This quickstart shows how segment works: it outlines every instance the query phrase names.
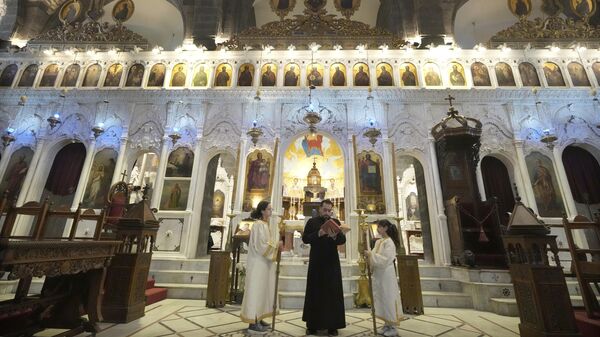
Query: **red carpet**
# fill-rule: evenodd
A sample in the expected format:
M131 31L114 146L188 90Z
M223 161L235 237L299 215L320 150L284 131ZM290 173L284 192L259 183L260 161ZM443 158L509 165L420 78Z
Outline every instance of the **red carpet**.
M147 306L165 299L167 298L167 289L165 288L158 288L154 287L155 283L155 279L150 278L147 280L145 293L146 299L146 306Z
M579 330L583 337L596 337L600 336L600 318L592 318L594 319L589 318L584 310L575 310L575 315L576 323L579 329Z

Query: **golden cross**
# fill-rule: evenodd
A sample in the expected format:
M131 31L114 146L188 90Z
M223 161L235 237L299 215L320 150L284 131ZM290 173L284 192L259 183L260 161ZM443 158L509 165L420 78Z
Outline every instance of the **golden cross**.
M444 99L444 100L449 101L450 107L453 107L452 101L456 100L455 98L450 95L447 96L449 97Z

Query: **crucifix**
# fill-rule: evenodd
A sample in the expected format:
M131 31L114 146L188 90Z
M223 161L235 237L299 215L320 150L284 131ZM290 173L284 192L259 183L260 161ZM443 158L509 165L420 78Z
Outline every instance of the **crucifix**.
M453 103L452 102L456 99L449 94L447 98L443 99L449 102L450 107L447 114L449 115L447 116L454 116L458 115L458 111L453 107Z
M443 99L450 102L449 103L449 104L451 108L453 107L453 103L451 103L455 100L457 100L449 94L447 98Z
M122 174L121 172L121 179L123 180L120 180L124 182L127 176L127 170L124 170Z

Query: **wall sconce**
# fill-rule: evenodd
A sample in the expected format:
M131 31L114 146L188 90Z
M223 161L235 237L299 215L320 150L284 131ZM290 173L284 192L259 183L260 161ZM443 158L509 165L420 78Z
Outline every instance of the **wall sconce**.
M0 138L2 139L4 148L5 148L15 141L15 136L14 138L13 133L16 131L12 128L10 127L6 129L6 133Z
M104 133L104 123L99 123L99 124L93 127L92 129L93 135L94 133L94 138L98 139L97 138Z
M172 144L174 145L176 144L178 140L182 138L179 132L179 129L177 128L173 128L173 132L167 136L170 138L171 138Z
M57 125L61 123L60 116L58 113L55 114L47 118L47 120L49 124L51 129L54 129Z
M549 129L547 129L543 131L543 135L540 140L543 144L544 142L548 148L552 150L554 147L554 142L558 139L557 136L552 133L551 133Z
M251 139L251 140L255 147L259 139L263 134L263 131L256 125L258 124L257 120L253 120L253 126L247 133L247 134Z

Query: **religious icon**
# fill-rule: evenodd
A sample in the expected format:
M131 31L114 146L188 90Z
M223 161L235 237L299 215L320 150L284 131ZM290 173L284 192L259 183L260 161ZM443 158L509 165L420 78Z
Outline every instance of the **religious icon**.
M182 211L186 209L188 201L189 189L190 185L190 181L182 180L184 181L176 180L165 180L161 197L160 209L165 210Z
M359 187L361 194L366 194L377 195L382 194L381 167L382 162L380 158L377 154L370 152L366 152L359 155L357 159L358 163Z
M61 8L59 14L59 19L62 23L66 25L71 23L78 19L81 12L81 6L78 0L70 0L65 2Z
M516 16L520 18L520 17L524 17L528 16L531 12L532 8L532 5L531 0L508 0L508 5L511 12Z
M284 86L298 86L299 84L300 69L298 65L294 63L290 63L285 66L284 71Z
M451 65L451 70L449 74L449 76L450 82L452 86L466 86L466 82L465 78L464 69L462 65L456 62L452 62Z
M317 156L323 156L323 147L322 149L323 141L323 135L315 134L317 135L312 135L308 134L303 137L301 144L302 147L306 156L306 157Z
M254 66L251 64L247 63L240 66L240 70L238 77L238 86L252 86L254 70Z
M499 62L495 67L495 71L498 83L498 86L516 86L516 84L514 76L512 69L508 64L503 62Z
M222 218L224 214L223 215L224 211L225 193L220 190L215 190L213 196L213 202L212 213L211 217L214 218Z
M565 86L564 77L563 79L562 73L558 65L552 62L546 62L545 64L544 62L543 70L547 80L548 86Z
M293 10L296 4L296 0L271 0L269 1L272 11L273 11L282 19Z
M90 208L101 208L105 206L106 201L116 164L118 154L115 150L109 149L104 149L95 155L90 175L86 187L86 191L83 200L83 206Z
M600 85L600 62L596 62L592 65L592 69L596 78L597 81Z
M247 178L246 185L246 189L248 192L257 191L267 191L269 188L272 160L272 156L263 150L257 150L248 156L248 168L246 178Z
M176 65L175 65L172 76L171 81L171 87L181 87L185 86L186 78L186 68L185 64L181 63Z
M19 87L29 87L33 86L37 73L39 68L37 64L32 64L28 66L27 67L22 74L18 84Z
M192 173L193 164L194 158L194 154L189 148L180 147L169 154L165 177L191 177Z
M160 63L154 65L151 69L147 84L148 87L162 87L164 84L165 77L166 67L164 64Z
M23 183L33 156L33 150L27 147L22 147L12 154L4 176L0 184L0 192L3 193L8 191L8 199L12 200L18 197L21 188Z
M393 82L392 67L387 63L381 63L377 65L376 70L377 82L378 86L393 86Z
M18 68L17 64L12 64L5 67L0 76L0 86L3 87L8 87L12 86L12 84L16 75Z
M370 86L370 77L368 65L364 63L358 63L353 66L354 77L354 86Z
M44 71L42 78L39 85L41 87L53 87L55 84L58 74L59 70L59 66L56 64L49 64Z
M438 66L436 64L432 63L428 63L424 65L425 81L425 85L430 86L441 86L442 84Z
M314 64L310 64L307 68L307 82L309 86L322 86L323 84L323 74L324 70L323 66L317 63L312 63Z
M564 211L564 207L558 186L555 172L553 168L552 161L544 155L538 152L533 152L525 158L531 181L539 215L547 217L561 217Z
M592 0L570 0L570 6L572 11L578 16L582 18L588 18L593 15L596 11L596 1Z
M119 0L113 8L112 15L115 21L120 22L124 22L130 19L134 12L135 6L132 0Z
M117 63L112 65L108 68L106 77L104 83L104 87L118 87L121 81L121 79L123 71L123 66Z
M144 76L145 67L141 64L135 64L128 70L128 75L125 86L128 87L138 87L142 85L143 76Z
M94 87L98 85L99 80L102 69L100 65L99 64L95 64L88 67L82 84L83 87Z
M76 86L80 71L80 66L77 64L70 64L65 70L62 80L61 87L74 87Z
M407 196L406 201L406 220L411 221L419 221L420 219L420 213L419 208L418 197L416 193L412 192Z
M325 7L326 3L326 0L305 0L305 6L309 9L316 12L317 11L318 11Z
M400 68L401 85L404 86L417 86L418 84L417 73L416 67L411 63L404 63ZM439 77L438 75L438 79L439 81Z
M276 82L276 76L277 68L275 64L269 63L264 65L263 65L261 73L262 73L261 80L261 86L275 86Z
M342 15L349 19L359 8L361 3L361 0L334 0L334 4L336 9L342 13Z
M486 65L480 62L476 62L471 65L471 71L473 79L473 82L474 86L491 86L491 82L488 69Z
M341 63L335 63L331 65L330 69L330 73L331 79L330 77L331 85L334 86L345 86L346 84L346 67Z
M519 64L519 72L522 80L523 86L528 86L537 87L541 86L539 77L535 68L532 64L527 62L522 62L524 63Z
M215 69L217 69L217 73L215 76L215 87L229 87L231 84L232 69L230 65L226 63L222 63Z
M585 87L589 87L591 85L584 68L580 63L572 62L568 64L567 68L571 78L574 86Z
M205 64L200 64L197 68L197 69L192 82L192 86L197 87L204 87L208 85L208 75L209 77L208 71L210 71L206 68Z

